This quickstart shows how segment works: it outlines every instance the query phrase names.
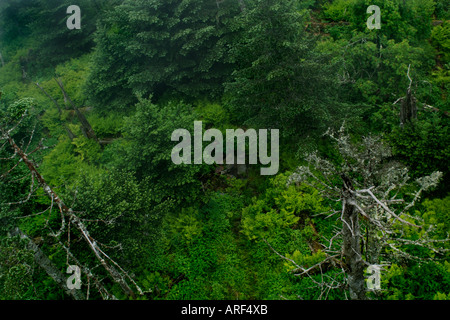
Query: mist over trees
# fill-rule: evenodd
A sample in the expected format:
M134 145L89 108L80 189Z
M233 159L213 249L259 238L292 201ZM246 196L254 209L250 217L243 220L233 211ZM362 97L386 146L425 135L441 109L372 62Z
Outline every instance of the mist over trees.
M80 0L81 29L70 29L66 25L71 0L9 0L0 2L0 299L108 299L183 300L346 299L415 300L450 299L449 232L450 228L449 159L450 15L445 0L283 0ZM174 129L193 130L194 121L202 121L205 129L218 129L225 137L226 129L278 129L280 133L280 169L275 176L261 176L261 164L174 164L171 158ZM377 4L381 13L381 29L367 29L368 6ZM74 289L66 283L69 265L81 268L81 289ZM380 287L374 289L369 276L375 265L380 272Z

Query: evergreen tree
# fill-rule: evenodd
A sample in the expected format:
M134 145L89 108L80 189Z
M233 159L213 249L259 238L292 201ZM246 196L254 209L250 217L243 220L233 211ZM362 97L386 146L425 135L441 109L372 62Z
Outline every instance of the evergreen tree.
M292 138L307 135L313 131L321 130L328 124L332 113L337 111L333 96L333 90L336 86L332 66L326 56L315 50L315 39L306 32L303 17L295 9L296 1L256 0L252 6L248 8L240 20L240 26L243 31L232 50L232 56L237 65L233 75L233 80L226 84L228 98L236 122L263 127L280 129L283 136Z

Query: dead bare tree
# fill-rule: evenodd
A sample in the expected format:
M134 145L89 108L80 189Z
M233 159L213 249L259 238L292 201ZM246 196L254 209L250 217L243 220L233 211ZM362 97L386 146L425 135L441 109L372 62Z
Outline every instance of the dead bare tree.
M28 241L27 248L32 251L34 255L34 259L41 268L61 287L62 287L67 295L72 297L75 300L85 300L86 297L82 291L74 289L69 289L67 286L67 279L53 263L43 252L38 245L33 242L30 238L17 227L10 232L11 237L17 236Z
M389 159L391 155L389 147L383 144L378 137L364 137L360 145L352 144L343 126L337 134L329 130L326 135L335 141L343 161L339 166L319 157L317 153L310 154L307 158L309 165L299 167L289 179L288 184L308 184L320 191L322 196L340 204L339 209L334 209L327 213L326 219L338 215L341 226L330 239L322 239L322 250L327 257L313 266L304 267L278 253L274 248L269 247L282 258L291 262L295 267L294 274L301 276L309 276L317 286L321 288L321 296L329 290L348 287L351 299L367 299L367 289L364 271L370 265L387 266L393 257L382 253L382 248L389 247L395 256L410 259L423 259L407 252L405 244L425 247L438 255L449 250L435 246L449 240L448 234L446 239L436 241L430 235L434 228L422 226L420 217L410 215L408 211L416 204L423 192L437 185L442 173L436 172L429 176L418 179L413 182L409 181L408 170L396 162ZM345 282L341 283L337 280L319 281L313 279L311 275L318 272L322 273L322 279L329 278L324 272L330 264L344 275ZM421 229L419 239L412 241L403 236L404 226ZM415 191L400 199L399 194L404 194L412 183L416 185Z
M123 292L128 296L134 299L136 296L135 292L131 288L127 281L131 282L140 295L144 293L126 271L106 253L101 249L96 240L92 237L84 223L82 218L69 207L64 202L54 190L45 180L39 172L38 167L35 162L30 156L35 152L43 148L42 140L34 150L28 151L34 136L34 128L30 137L28 143L20 146L17 144L13 136L15 131L28 114L26 109L20 118L15 124L7 123L0 123L0 149L6 149L7 145L13 153L7 160L17 162L4 174L0 178L5 178L16 168L20 165L24 165L28 168L30 183L30 190L26 198L15 202L8 203L5 205L20 205L30 200L31 196L39 189L43 190L45 195L51 200L51 204L45 211L35 214L42 214L45 212L51 212L56 207L59 212L61 221L59 230L56 232L49 227L50 235L56 239L67 253L68 259L75 260L87 277L93 280L100 294L106 299L115 299L114 295L110 294L88 267L79 264L79 262L69 249L60 240L67 227L68 231L68 238L67 243L70 243L70 227L72 226L80 232L81 236L93 254L95 258L106 271L115 283L119 284ZM65 290L67 289L59 274L53 272L51 266L47 263L47 267L46 271L51 273L52 278L56 279L57 283L61 284ZM35 252L35 257L41 259L43 254L34 247L30 248ZM22 238L27 236L17 230L12 233L19 234ZM71 295L75 298L80 298L82 295Z

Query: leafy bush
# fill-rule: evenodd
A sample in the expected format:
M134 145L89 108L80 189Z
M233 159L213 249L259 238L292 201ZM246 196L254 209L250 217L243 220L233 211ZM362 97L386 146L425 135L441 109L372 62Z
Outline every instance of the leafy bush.
M308 234L307 218L311 215L328 211L322 202L323 200L319 195L318 191L304 186L298 187L292 185L287 187L279 182L286 181L287 176L281 174L273 180L272 185L266 191L265 195L259 199L254 198L252 204L244 208L242 212L242 232L250 239L271 239L287 228L295 228L300 221L303 227L306 228L304 235Z
M57 144L44 158L41 167L41 173L49 185L56 186L74 186L81 170L88 170L88 164L83 161L83 154L87 156L87 152L94 151L96 152L88 155L88 158L94 159L98 159L98 151L95 146L93 147L91 142L83 137L81 138L77 138L77 142L73 143L70 139L64 136L61 136Z
M142 99L136 106L136 111L132 116L125 118L123 129L123 138L110 146L109 151L105 150L112 158L107 166L120 168L134 173L139 181L145 181L151 193L151 198L158 202L164 200L171 199L179 203L183 201L192 201L201 195L201 183L199 179L201 175L211 170L203 165L175 165L171 159L172 148L177 144L171 141L171 136L174 130L182 128L189 129L193 127L195 116L190 106L180 102L170 102L165 105L154 105L150 100Z

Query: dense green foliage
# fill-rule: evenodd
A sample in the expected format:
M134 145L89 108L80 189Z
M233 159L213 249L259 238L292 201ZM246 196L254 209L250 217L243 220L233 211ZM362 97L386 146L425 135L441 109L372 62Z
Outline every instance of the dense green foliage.
M231 106L230 111L239 123L266 128L279 128L283 136L295 139L301 136L306 136L329 125L333 114L338 119L341 115L335 106L339 103L335 99L333 66L326 55L315 50L315 39L303 29L304 22L301 13L295 10L295 1L255 1L254 5L238 21L243 32L233 46L230 53L237 66L232 75L232 81L226 84ZM298 132L298 128L302 128L302 132Z
M329 211L342 209L339 203L326 198L317 189L305 184L287 184L290 174L305 161L305 153L313 147L334 165L341 166L343 160L334 144L322 136L329 127L337 129L345 122L355 144L361 144L363 136L378 135L392 148L392 160L406 165L413 179L441 171L444 177L437 188L421 198L407 211L431 230L434 248L450 248L444 240L450 231L449 158L450 19L447 0L216 0L79 0L83 24L79 31L66 28L68 0L9 0L0 2L0 130L12 128L28 110L20 125L11 134L17 144L29 152L37 148L30 156L44 180L81 219L97 243L145 292L138 299L348 299L347 287L322 293L316 286L322 279L319 271L309 276L294 276L291 260L300 265L313 266L327 255L318 247L322 239L332 239L341 223L326 218ZM30 198L30 171L6 140L0 140L0 299L71 299L37 263L25 240L7 236L11 229L19 226L63 274L68 264L81 264L94 272L109 292L121 299L129 299L91 251L82 233L67 219L62 234L53 236L61 227L61 214L37 183ZM196 120L201 120L205 129L216 128L224 134L230 128L280 129L280 172L274 176L261 176L258 165L249 165L241 175L236 168L223 165L175 165L171 159L173 131L181 128L192 132ZM448 254L434 254L413 245L407 248L419 260L407 260L386 248L385 252L392 262L382 270L382 291L368 293L372 299L450 299L450 267ZM400 126L400 107L409 87L415 99L418 117ZM369 30L366 25L368 5L378 5L381 10L381 29ZM423 231L399 226L397 232L412 242L420 238ZM344 280L339 268L333 265L324 270L325 281ZM90 299L102 299L90 277ZM90 125L96 137L88 134L86 123ZM401 189L401 197L414 191ZM82 273L83 287L88 277ZM63 84L66 97L56 80ZM340 180L329 182L340 187Z
M214 1L134 1L124 1L124 2L106 13L99 23L96 38L97 42L91 75L88 86L88 92L100 110L123 109L136 100L136 95L145 97L152 93L156 98L167 92L176 93L191 97L198 97L199 95L216 96L222 91L221 84L231 72L227 48L230 44L227 40L233 32L227 24L236 13L237 6L226 0L218 8Z

